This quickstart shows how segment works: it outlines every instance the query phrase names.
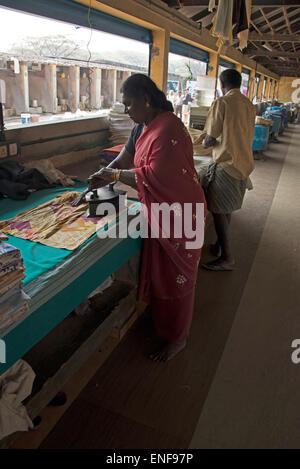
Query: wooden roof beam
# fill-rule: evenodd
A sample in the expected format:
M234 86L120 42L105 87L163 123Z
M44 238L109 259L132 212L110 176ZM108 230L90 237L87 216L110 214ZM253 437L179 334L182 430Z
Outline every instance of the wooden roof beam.
M267 50L263 51L259 50L256 51L251 51L251 53L253 52L253 55L259 57L259 56L272 57L282 57L299 58L300 56L300 50L298 53L282 51L282 52L278 50L273 50L272 52Z
M290 34L292 34L292 31L290 22L287 14L286 7L283 7L283 11L285 20Z
M300 8L300 1L298 0L252 0L252 7L256 7L256 6L261 8L272 7L280 7L284 6L289 7L295 7L299 6ZM181 4L182 3L184 7L189 6L194 6L207 7L209 2L209 0L181 0ZM218 3L218 0L215 2Z
M275 32L271 24L265 14L263 10L263 8L260 8L259 10L268 26L272 33L273 35Z
M300 35L292 34L293 35L277 34L273 34L275 35L262 33L263 34L250 33L249 36L249 40L253 41L254 42L263 42L267 41L278 42L300 42Z

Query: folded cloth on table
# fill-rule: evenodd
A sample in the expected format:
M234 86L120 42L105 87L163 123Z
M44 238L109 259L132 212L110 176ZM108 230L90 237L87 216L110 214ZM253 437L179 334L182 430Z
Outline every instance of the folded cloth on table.
M30 365L23 360L20 360L0 376L0 439L18 431L27 431L33 428L33 423L29 417L26 409L22 402L31 394L33 383L35 378L35 374Z
M0 330L1 332L6 328L17 321L18 320L22 317L29 312L29 308L28 301L26 301L19 307L14 309L14 311L12 312L4 318L2 320L0 316Z
M12 313L17 309L21 308L25 302L31 299L23 292L21 283L8 290L4 295L0 296L0 321L5 318Z
M273 122L272 119L266 119L260 116L256 116L256 118L255 123L261 125L269 126L273 126Z
M7 291L19 283L21 283L23 279L24 280L26 276L25 277L24 271L16 271L9 273L4 276L0 278L0 295L4 295Z
M0 269L10 263L17 260L20 260L21 256L20 250L11 245L1 241L0 246Z
M24 272L25 268L24 269L24 264L22 259L18 259L20 260L15 260L9 263L4 266L0 267L0 279L7 274L15 271Z

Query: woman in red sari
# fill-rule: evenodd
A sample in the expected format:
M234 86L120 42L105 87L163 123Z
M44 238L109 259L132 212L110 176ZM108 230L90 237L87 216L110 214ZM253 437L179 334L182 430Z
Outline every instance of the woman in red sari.
M187 245L188 240L195 239L196 228L204 229L204 219L206 211L205 198L194 167L192 142L186 129L180 120L173 114L171 104L150 78L141 74L136 74L126 80L122 88L123 102L131 118L138 124L144 124L144 130L136 142L134 159L127 153L119 156L111 165L92 176L90 182L93 188L97 187L97 183L110 182L118 180L137 189L139 198L142 203L149 225L156 236L144 239L138 298L151 304L152 318L158 335L166 341L165 347L150 357L157 361L168 361L186 346L193 315L195 288L202 243L192 247ZM170 233L166 233L166 229L159 215L153 208L155 204L168 204L174 210L171 219ZM185 225L189 224L195 234L186 236L184 226L182 237L175 232L176 222L189 214L189 220L185 218ZM189 212L186 208L189 203Z

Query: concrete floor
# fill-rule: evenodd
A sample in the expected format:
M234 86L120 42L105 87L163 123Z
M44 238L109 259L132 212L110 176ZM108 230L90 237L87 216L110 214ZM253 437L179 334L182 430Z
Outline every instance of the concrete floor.
M232 239L238 267L234 272L216 273L199 270L193 327L187 349L167 365L150 362L148 355L153 349L155 338L149 317L141 318L81 393L42 444L40 448L175 448L300 448L299 420L300 414L300 366L292 363L292 341L300 337L299 305L300 301L299 245L300 235L300 161L299 157L300 127L292 124L280 139L282 143L269 145L265 160L258 161L253 175L254 191L248 192L243 209L233 215ZM203 255L204 262L209 256L205 251Z

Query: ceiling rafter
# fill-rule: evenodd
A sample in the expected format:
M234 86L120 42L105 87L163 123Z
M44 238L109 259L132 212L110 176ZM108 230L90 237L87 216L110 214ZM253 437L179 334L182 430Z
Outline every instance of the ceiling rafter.
M292 31L290 21L287 14L287 10L286 7L283 7L283 12L286 23L290 34L292 34Z
M290 7L295 7L299 6L300 8L300 1L298 0L252 0L252 7L258 6L259 7L268 8L272 8L285 6ZM207 7L209 0L180 0L184 7L185 6L192 6ZM166 2L167 3L173 0L165 0ZM218 4L218 0L216 0L217 5Z
M289 70L295 70L299 67L300 57L300 0L252 0L251 15L248 40L248 48L243 51L244 55L255 59L258 64L266 63L268 69L280 74L285 67L290 67ZM202 29L210 27L215 11L211 12L208 9L209 0L163 0L173 9L181 6L180 12L197 23L201 23ZM232 46L238 48L239 41L234 39ZM216 0L216 5L220 5L220 0Z
M249 36L249 40L256 42L263 42L267 40L267 41L274 42L300 42L300 35L292 34L294 35L278 34L267 34L259 35L255 33L250 33Z

